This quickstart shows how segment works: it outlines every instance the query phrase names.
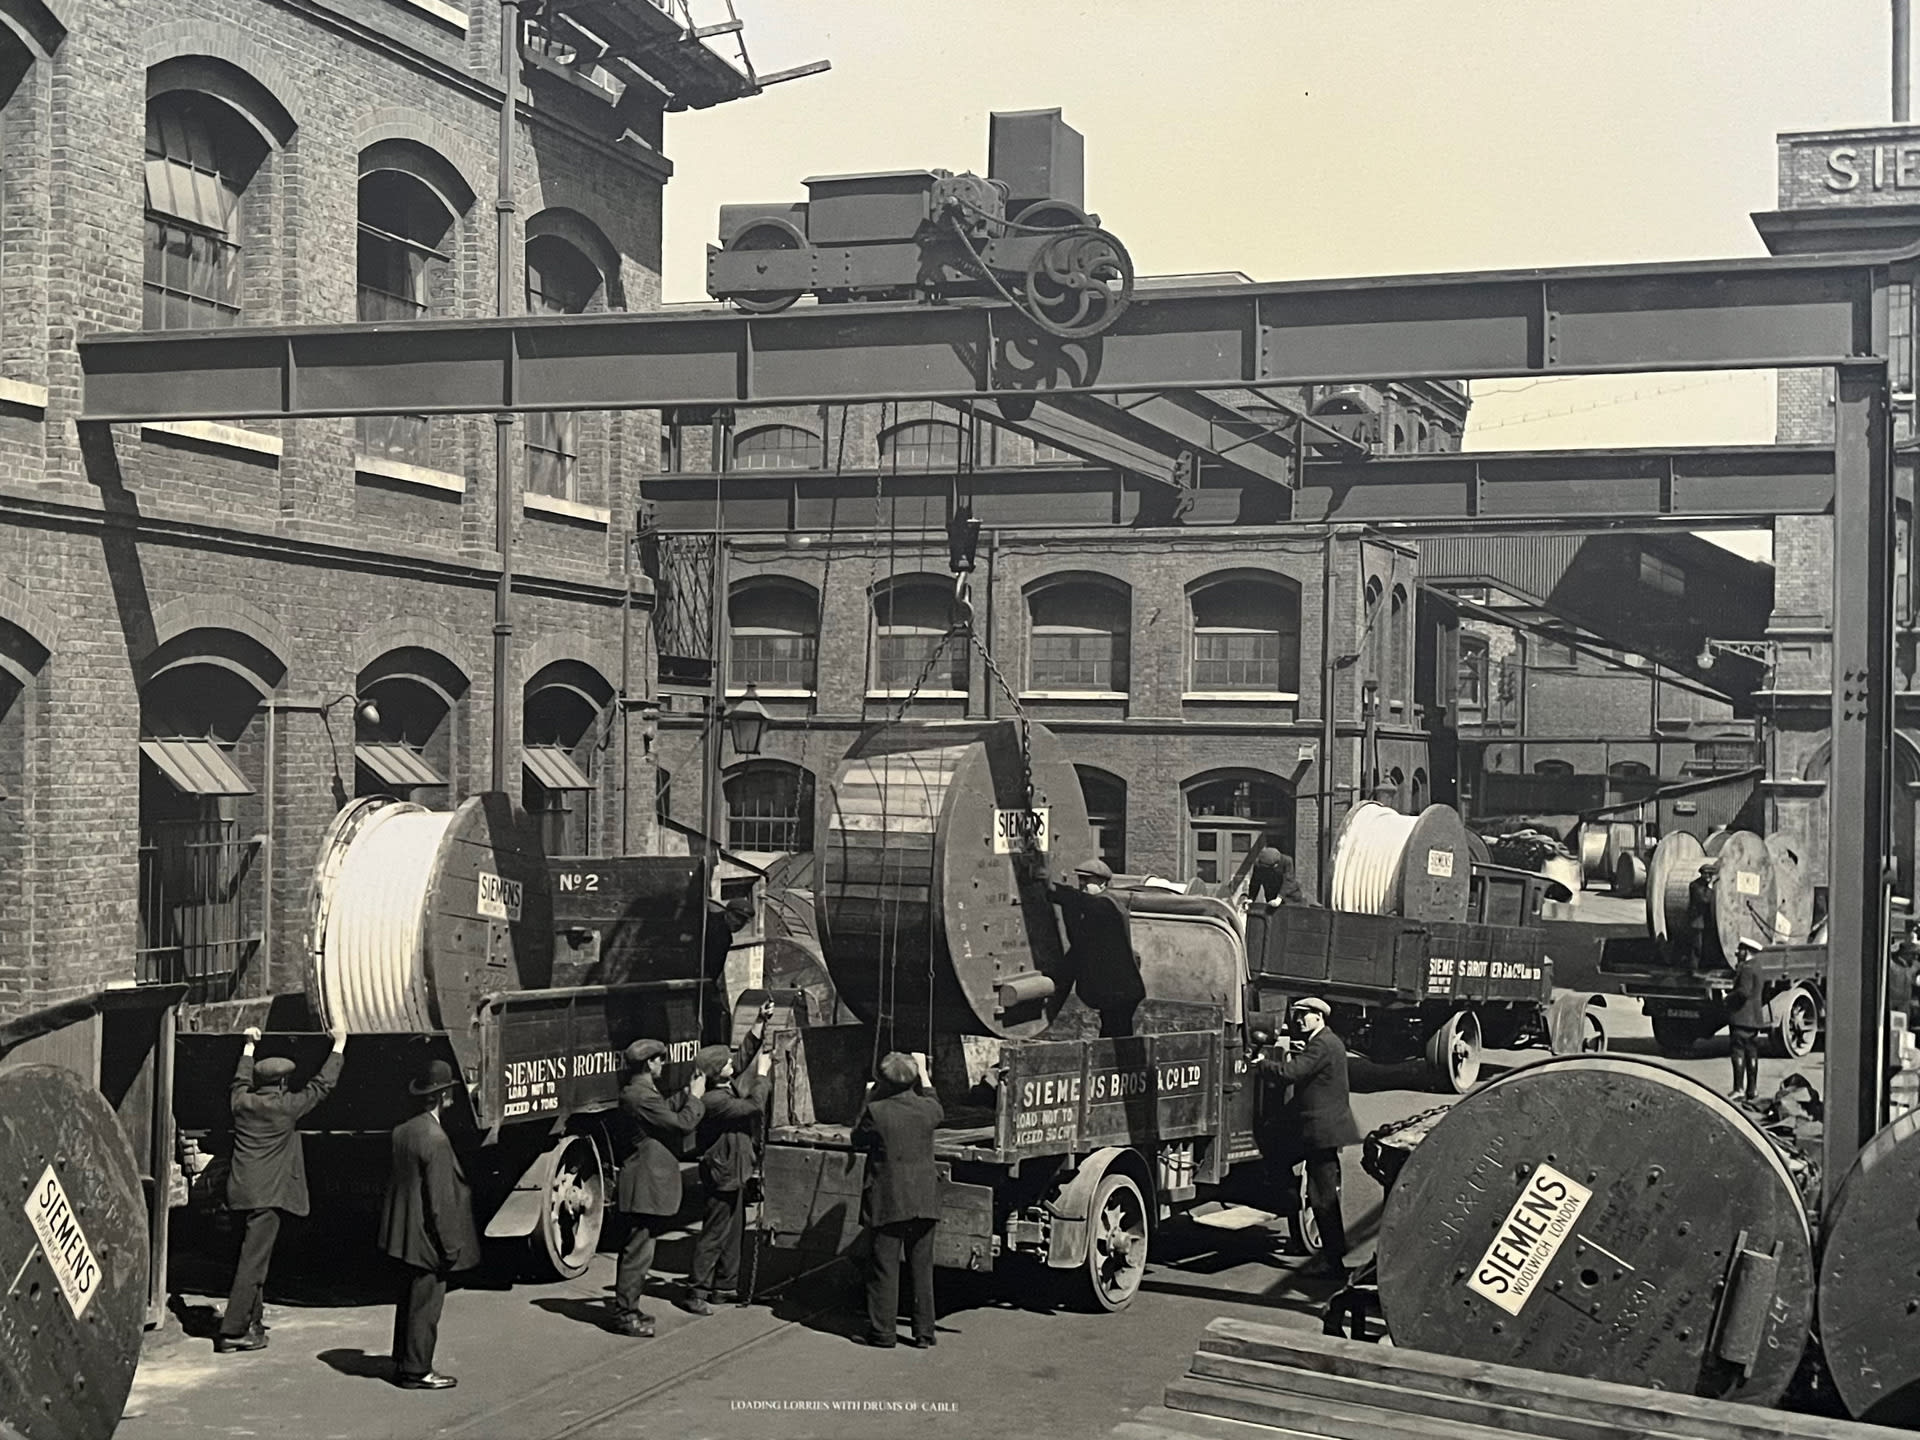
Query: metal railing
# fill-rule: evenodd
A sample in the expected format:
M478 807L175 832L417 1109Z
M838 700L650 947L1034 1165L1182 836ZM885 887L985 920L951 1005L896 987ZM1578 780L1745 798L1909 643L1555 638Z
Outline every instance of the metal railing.
M237 838L230 822L186 821L154 824L145 829L139 849L139 928L135 971L142 982L188 983L203 993L230 987L262 943L258 862L262 837Z

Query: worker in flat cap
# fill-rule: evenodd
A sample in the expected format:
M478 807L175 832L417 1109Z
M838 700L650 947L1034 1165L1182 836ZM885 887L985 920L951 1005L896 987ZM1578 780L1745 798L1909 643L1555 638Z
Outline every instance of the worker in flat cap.
M432 1367L449 1275L478 1266L481 1255L467 1178L443 1126L458 1080L447 1060L434 1057L407 1087L417 1113L392 1131L390 1176L381 1221L382 1248L396 1263L399 1272L392 1343L393 1382L403 1389L448 1390L458 1382Z
M1266 900L1272 904L1303 905L1309 903L1297 882L1295 861L1293 857L1275 845L1266 844L1256 853L1250 883L1250 898L1255 901Z
M705 1046L695 1058L696 1072L706 1077L703 1114L698 1127L699 1171L707 1202L683 1309L697 1315L712 1314L711 1301L738 1298L741 1251L744 1228L746 1184L756 1169L761 1131L771 1088L771 1054L763 1048L765 1030L775 1006L770 997L764 1002L737 1052L724 1045Z
M1732 1097L1752 1101L1757 1098L1759 1059L1767 1025L1764 970L1761 961L1762 946L1759 940L1743 935L1737 942L1734 979L1728 999L1730 1036L1730 1056L1733 1073Z
M1298 1154L1305 1166L1309 1207L1319 1229L1321 1248L1319 1262L1309 1268L1344 1279L1347 1244L1341 1205L1341 1149L1359 1143L1361 1137L1350 1103L1347 1050L1330 1026L1331 1006L1318 996L1297 999L1289 1010L1289 1025L1296 1042L1256 1061L1258 1071L1287 1083L1292 1090L1282 1112L1282 1124L1294 1136Z
M1709 938L1715 927L1714 908L1719 861L1710 859L1700 865L1696 876L1689 882L1686 925L1677 941L1690 951L1695 968L1707 965L1710 953ZM1716 956L1719 948L1716 943L1710 948Z
M1067 967L1078 997L1099 1014L1102 1038L1132 1035L1135 1013L1146 993L1131 938L1129 903L1111 889L1114 874L1106 861L1094 857L1075 867L1075 887L1057 886L1055 892L1068 942Z
M891 1052L880 1061L877 1079L852 1134L852 1144L866 1155L861 1221L867 1226L870 1246L866 1296L867 1324L860 1342L883 1349L897 1346L902 1262L904 1258L912 1300L911 1345L922 1350L936 1344L933 1275L933 1232L940 1213L933 1135L944 1118L943 1106L935 1095L925 1056Z
M617 1265L612 1328L618 1333L637 1338L654 1336L654 1318L643 1310L644 1290L654 1258L657 1237L680 1208L683 1194L678 1152L702 1119L707 1078L697 1067L688 1087L669 1097L660 1088L669 1047L658 1039L639 1039L630 1044L625 1051L626 1075L621 1088L621 1112L633 1146L618 1175L618 1208L630 1227Z
M283 1216L307 1216L309 1197L298 1121L327 1098L341 1074L347 1030L337 1018L332 1029L333 1047L317 1073L300 1087L289 1084L296 1067L292 1060L278 1056L255 1060L256 1047L263 1033L257 1027L246 1029L244 1046L229 1089L233 1141L226 1204L245 1220L232 1286L214 1344L221 1354L257 1350L266 1346L262 1295Z

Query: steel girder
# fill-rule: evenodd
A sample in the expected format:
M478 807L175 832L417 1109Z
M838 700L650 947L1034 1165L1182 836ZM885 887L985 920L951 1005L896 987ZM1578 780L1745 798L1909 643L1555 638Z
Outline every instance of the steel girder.
M1827 366L1877 354L1874 279L1895 256L1873 255L1194 288L1138 297L1111 332L1088 341L1052 342L1004 304L803 306L771 316L711 310L87 336L79 345L85 382L83 421L268 418L811 403L905 399L969 400L1047 392L1145 393L1258 385L1703 369Z
M960 401L1062 392L1139 393L1261 385L1744 368L1837 367L1832 757L1829 785L1829 1019L1824 1174L1829 1196L1880 1117L1889 884L1885 863L1890 835L1892 470L1885 292L1890 266L1909 275L1920 251L1200 288L1139 296L1112 331L1089 341L1053 343L1005 306L809 306L766 317L711 311L89 336L78 345L85 384L81 421L277 418L936 399Z

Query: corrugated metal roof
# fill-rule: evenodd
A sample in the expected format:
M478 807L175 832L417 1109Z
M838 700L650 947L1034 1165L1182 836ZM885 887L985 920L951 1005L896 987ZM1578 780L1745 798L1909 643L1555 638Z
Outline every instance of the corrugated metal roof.
M383 783L397 787L436 786L446 783L411 747L399 742L380 741L355 743L355 759L377 776Z
M182 794L206 797L241 796L255 793L254 787L243 777L226 753L215 741L203 738L164 739L144 739L140 741L140 750Z
M580 791L593 789L592 783L566 751L554 746L529 746L523 748L523 765L527 772L546 789L561 791Z
M1450 536L1420 541L1422 578L1432 584L1450 584L1485 582L1498 585L1536 603L1545 603L1572 566L1588 536L1580 535L1542 535L1514 536Z

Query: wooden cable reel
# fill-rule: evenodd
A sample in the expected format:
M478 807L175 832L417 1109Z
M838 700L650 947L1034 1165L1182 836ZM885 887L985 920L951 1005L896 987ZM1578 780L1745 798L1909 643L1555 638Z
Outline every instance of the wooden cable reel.
M146 1208L138 1166L113 1108L101 1093L63 1066L23 1065L0 1073L0 1178L10 1198L0 1209L0 1250L12 1275L10 1287L0 1294L0 1432L35 1440L107 1440L120 1422L141 1350L148 1284L149 1249Z
M1712 1089L1652 1062L1618 1055L1557 1057L1507 1073L1460 1100L1412 1151L1388 1195L1380 1226L1378 1257L1381 1306L1395 1343L1447 1354L1766 1406L1782 1396L1805 1349L1813 1306L1812 1238L1802 1200L1784 1158L1752 1121Z
M1920 1112L1894 1122L1868 1141L1842 1182L1827 1213L1818 1287L1818 1310L1822 1345L1834 1383L1850 1416L1877 1424L1909 1428L1920 1426L1920 1226L1915 1223L1920 1184Z
M1334 909L1420 920L1463 921L1467 915L1472 874L1473 845L1458 812L1445 805L1428 806L1418 817L1409 817L1377 803L1369 802L1357 806L1344 820L1334 846L1331 902Z
M1800 853L1785 835L1776 834L1766 837L1765 843L1771 859L1775 883L1776 899L1775 928L1777 943L1807 944L1811 934L1813 919L1813 883Z
M1688 832L1676 831L1662 837L1649 860L1645 889L1649 930L1656 940L1672 941L1685 935L1688 918L1688 889L1707 857L1697 837Z
M1051 895L1053 883L1072 885L1076 868L1097 856L1078 778L1057 738L1042 725L1027 727L1033 810L1046 812L1045 850L1034 849L1017 833L1027 808L1018 721L985 723L892 723L863 734L839 768L828 795L818 901L825 962L842 999L863 1021L891 1031L881 1042L922 1049L929 1031L1026 1038L1046 1030L1073 984Z

